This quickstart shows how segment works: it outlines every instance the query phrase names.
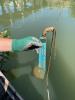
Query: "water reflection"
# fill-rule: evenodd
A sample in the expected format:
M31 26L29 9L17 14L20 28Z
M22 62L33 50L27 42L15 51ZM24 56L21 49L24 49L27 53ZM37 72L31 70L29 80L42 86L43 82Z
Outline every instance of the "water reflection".
M72 0L70 4L70 8L72 17L75 17L75 0Z
M0 15L3 15L5 13L14 13L18 11L22 11L26 8L30 8L32 11L35 7L37 9L48 6L50 7L57 6L57 7L62 6L67 6L65 5L69 6L71 1L72 0L67 1L69 0L37 0L39 1L35 0L10 0L12 1L8 0L1 0L0 5L0 12L1 10Z
M33 14L37 11L42 8L49 7L51 8L56 7L59 9L59 7L63 8L61 7L66 7L66 6L70 7L72 16L74 16L74 6L70 6L75 4L71 2L73 1L71 0L37 0L39 1L35 0L10 0L12 1L8 0L1 0L0 3L0 26L1 28L0 29L1 31L10 27L12 27L15 21L15 20L22 19L22 22L24 22L24 18L30 15L31 14ZM1 26L2 25L4 26Z

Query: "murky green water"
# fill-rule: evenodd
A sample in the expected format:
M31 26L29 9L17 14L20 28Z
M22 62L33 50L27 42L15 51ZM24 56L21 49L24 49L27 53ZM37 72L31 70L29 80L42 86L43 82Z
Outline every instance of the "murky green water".
M12 38L22 38L31 35L38 37L40 37L42 32L44 28L50 25L55 27L57 32L57 38L56 42L57 46L56 51L56 58L53 65L49 78L49 85L51 100L75 100L75 1L73 0L10 0L1 0L0 3L0 31L7 29L9 34ZM9 79L16 89L21 95L25 100L47 100L46 90L45 89L45 85L43 81L35 79L32 75L32 68L36 66L37 64L37 56L36 52L32 51L27 51L29 52L22 52L13 54L11 58L10 56L10 61L8 61L5 67L5 68L7 71L7 78ZM47 52L47 57L49 53L49 44L48 42ZM49 42L49 36L51 35L48 35L48 40Z

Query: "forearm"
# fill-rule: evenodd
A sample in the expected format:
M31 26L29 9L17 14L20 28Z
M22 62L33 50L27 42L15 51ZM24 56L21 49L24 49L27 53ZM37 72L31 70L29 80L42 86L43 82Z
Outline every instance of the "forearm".
M42 46L41 42L36 38L31 36L28 36L30 37L26 37L21 39L14 39L4 38L0 38L0 52L13 51L11 52L20 51L29 50L29 48L33 46L35 48L31 48L33 49L38 48Z
M4 38L0 38L0 52L13 51L11 52L18 51L22 51L26 46L28 44L25 38L23 39L12 39Z
M12 39L4 38L0 38L0 52L12 51Z

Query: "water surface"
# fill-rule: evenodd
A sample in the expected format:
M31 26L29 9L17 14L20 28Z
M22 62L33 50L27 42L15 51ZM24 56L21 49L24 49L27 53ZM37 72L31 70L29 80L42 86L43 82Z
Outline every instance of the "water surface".
M49 77L49 84L50 94L51 100L75 100L75 55L75 10L75 1L73 0L28 0L10 0L12 1L6 0L8 1L1 0L0 3L0 31L7 30L8 30L8 34L9 34L11 38L21 38L32 35L38 38L40 37L44 28L48 26L54 26L56 29L57 33L56 46L57 44L56 51L56 57L54 62L53 60L53 65L51 68L50 74ZM45 85L44 81L38 80L32 75L32 68L38 65L38 56L35 51L29 51L27 52L20 52L14 53L4 68L7 70L7 74L6 75L8 79L9 79L16 89L21 95L24 99L29 100L47 100L47 97ZM51 35L49 34L48 33L47 54L47 63L48 61L49 53L50 43L49 43Z

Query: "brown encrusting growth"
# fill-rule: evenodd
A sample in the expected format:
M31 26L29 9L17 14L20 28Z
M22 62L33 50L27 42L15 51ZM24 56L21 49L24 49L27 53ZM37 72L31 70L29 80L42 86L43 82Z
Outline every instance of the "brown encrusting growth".
M40 79L44 79L45 71L44 70L39 68L40 67L34 67L33 72L33 74L36 78Z

